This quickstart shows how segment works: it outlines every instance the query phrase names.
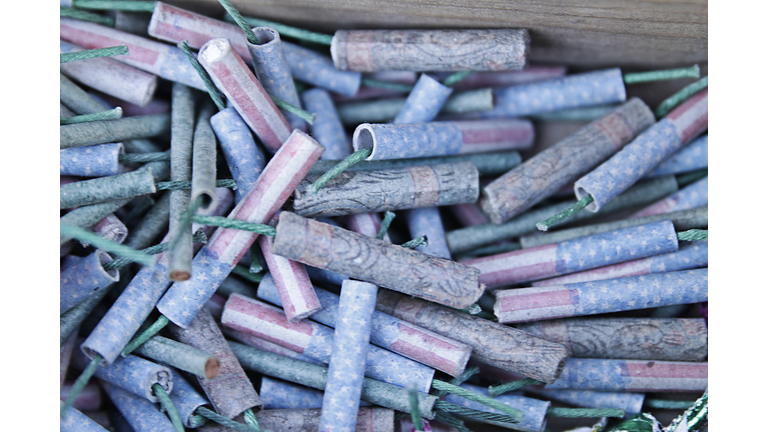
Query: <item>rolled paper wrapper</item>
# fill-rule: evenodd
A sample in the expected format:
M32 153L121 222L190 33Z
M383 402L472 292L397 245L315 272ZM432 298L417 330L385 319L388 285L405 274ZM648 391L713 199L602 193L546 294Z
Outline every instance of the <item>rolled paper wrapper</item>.
M207 352L178 342L161 336L154 336L135 349L136 353L154 360L188 372L200 377L213 378L217 376L220 368L219 361L216 357Z
M325 367L327 364L299 353L263 339L257 337L247 332L237 330L227 327L221 327L223 334L230 338L252 347L277 355Z
M514 328L473 316L422 300L406 296L387 290L379 290L376 310L422 327L449 338L466 344L472 347L472 357L482 363L491 365L506 371L518 373L545 382L553 382L560 373L568 354L567 348L561 344L548 341Z
M558 243L462 261L465 264L479 269L481 273L480 281L490 288L519 283L561 275L674 251L678 249L677 233L671 221L663 220L639 226L626 228Z
M671 392L678 391L703 391L707 389L708 383L708 363L652 361L637 360L587 359L572 358L567 361L566 365L557 381L546 385L544 389L577 389L619 391Z
M118 243L123 243L128 233L127 228L119 218L113 214L111 214L95 224L90 228L93 232L106 239Z
M60 419L60 432L107 432L107 429L106 429L78 410L72 407L70 407L64 417ZM59 402L63 405L63 401Z
M512 323L566 317L598 314L679 304L686 304L707 301L708 269L691 270L629 277L580 283L540 287L500 290L496 291L496 302L494 306L494 312L500 323Z
M462 131L462 145L459 149L459 154L466 154L508 150L527 150L532 148L534 140L534 126L528 119L508 119L474 120L458 120L451 122Z
M680 247L678 251L625 262L582 272L573 273L565 276L533 282L531 286L539 286L558 285L634 276L699 268L708 266L708 241L698 241L692 244Z
M603 391L581 390L564 390L537 388L539 386L526 386L525 391L530 392L538 396L569 404L580 407L590 408L623 409L627 415L640 413L646 395L642 393L610 392Z
M72 356L77 336L78 336L77 331L74 331L63 343L60 347L60 387L64 385L65 378L67 377L67 373Z
M198 408L210 404L207 400L197 392L197 390L184 379L177 371L172 369L172 374L174 382L174 390L169 396L181 419L184 425L189 428L193 428L192 417Z
M547 244L551 244L586 236L644 224L665 219L672 221L677 231L682 231L694 228L700 228L708 226L708 206L644 217L623 219L621 220L561 230L539 235L534 235L519 237L523 248L529 248ZM608 205L603 211L607 211L609 207L621 199L617 198Z
M367 282L348 280L342 283L339 305L339 318L333 335L332 352L329 362L327 380L324 391L323 403L318 431L329 432L340 430L352 430L356 425L356 415L358 410L364 375L369 367L367 359L380 357L381 353L375 353L369 343L371 328L371 315L375 306L377 286ZM416 377L422 378L418 373L402 371L402 375L407 376L410 382ZM427 375L427 393L431 385L431 376ZM371 369L376 369L370 364ZM419 387L424 391L424 386Z
M118 174L120 169L120 165L118 159L118 155L123 153L123 148L122 143L107 143L105 144L83 147L60 149L60 175L66 175L88 177L95 177L110 176Z
M60 74L60 102L75 114L91 114L103 111L107 109L103 106L92 96L69 79L64 74Z
M473 73L457 82L452 87L456 90L464 90L491 87L504 87L532 82L543 81L564 76L566 73L566 66L561 66L530 65L522 70L500 71L481 71Z
M459 204L451 206L449 208L451 212L459 221L464 227L468 227L490 223L488 219L476 203L466 203L464 204Z
M708 205L708 176L687 186L664 199L645 208L629 217L642 217L701 207Z
M323 392L318 390L280 380L274 379L268 376L263 376L261 380L260 395L261 393L263 404L263 409L309 409L322 407Z
M493 398L501 403L520 410L523 414L518 424L514 425L514 429L527 432L540 432L544 430L546 425L546 413L552 402L539 400L512 394L505 394ZM504 414L500 411L477 402L452 394L448 394L445 399L448 402L476 410L491 413ZM487 388L468 384L462 384L461 387L484 396L489 396ZM481 422L497 425L502 425L502 423L484 420Z
M416 250L431 255L451 260L451 255L445 237L445 232L438 207L426 207L428 208L410 209L405 212L409 230L412 238L422 235L426 235L428 240L428 245L416 247Z
M231 173L237 182L238 186L235 199L238 203L258 178L266 164L266 159L261 149L255 142L247 125L234 108L229 107L210 117L210 123L218 139L221 149Z
M216 207L216 197L215 193L216 183L216 139L210 124L210 118L213 113L213 105L207 104L201 110L197 118L193 140L192 169L190 202L194 202L198 197L202 197L202 203L201 210L206 211Z
M129 233L124 244L135 249L143 249L151 245L154 240L163 232L167 231L169 220L169 216L170 200L171 194L168 192L163 194L152 206L137 224Z
M516 328L549 340L563 344L569 348L572 357L581 358L605 358L643 360L698 361L706 361L708 345L706 324L703 319L627 318L573 318L571 319L550 320L516 325Z
M129 355L108 366L97 368L93 375L101 380L119 387L150 402L160 402L152 388L153 384L160 384L167 393L172 393L173 383L170 368L158 364L133 355ZM87 356L80 351L73 354L73 366L80 370L84 370L90 362Z
M671 156L657 165L653 170L646 175L646 177L652 177L670 174L675 174L692 171L708 167L708 135L704 135L676 152Z
M471 202L476 201L479 193L479 175L475 166L470 162L427 166L417 166L397 169L351 172L342 172L314 194L312 184L307 180L302 181L295 191L293 207L297 214L307 217L323 217L437 206Z
M200 48L210 39L223 37L229 40L239 55L248 62L252 60L243 31L236 25L213 19L162 3L157 3L147 32L154 37L176 43L187 40L191 48ZM355 95L361 84L361 73L337 70L331 59L313 50L282 41L282 46L291 74L295 78L323 88L350 96Z
M254 27L252 30L259 44L252 44L246 38L246 43L251 56L251 61L257 78L269 94L300 108L301 104L282 46L280 35L273 27ZM304 120L294 114L283 112L293 129L297 128L303 130L307 127Z
M626 100L626 92L621 71L618 67L604 70L569 75L559 78L526 84L514 85L494 90L495 100L495 106L492 110L478 114L483 118L501 118L520 117L572 108L606 104L616 102L622 102Z
M237 359L228 345L217 325L207 310L201 310L185 330L174 325L170 325L169 328L174 338L181 342L210 353L218 358L220 363L219 373L216 377L211 379L198 377L198 381L205 392L216 412L230 419L235 417L248 409L261 406L261 400Z
M311 126L312 134L318 142L326 148L321 158L322 159L340 160L352 153L352 147L347 138L345 131L330 95L326 90L319 88L314 88L303 92L301 96L305 109L309 112L315 115L314 124Z
M128 47L128 54L111 57L115 60L138 69L171 81L178 82L202 91L206 91L205 85L182 51L175 47L122 31L85 21L60 17L60 38L64 40L88 49L103 48L124 45Z
M77 263L71 266L61 273L60 278L60 314L62 314L98 291L119 280L119 273L116 269L108 271L102 267L107 263L112 261L112 257L107 253L101 250L97 250Z
M170 320L181 327L186 327L251 246L258 234L241 230L222 228L218 228L206 245L195 257L192 264L197 276L187 281L174 283L157 305L158 310ZM323 151L322 147L306 134L298 130L294 131L269 162L256 183L228 216L230 218L244 220L254 223L266 223L280 209L294 189Z
M264 276L270 278L276 286L281 299L283 309L288 322L296 322L309 317L322 309L322 307L314 290L304 265L298 262L273 254L271 239L261 235L258 240L270 274Z
M155 114L151 115L130 117L115 120L87 122L60 126L60 148L65 148L85 146L158 136L167 133L170 129L170 116L166 114Z
M155 182L151 170L139 170L107 177L103 177L71 183L60 187L60 208L70 208L123 198L130 198L156 192Z
M500 224L525 211L545 198L551 195L583 173L588 171L630 142L637 135L653 123L654 117L650 109L639 99L633 98L607 115L583 127L574 134L560 141L497 179L483 189L480 203L483 210L494 224Z
M101 57L80 61L61 63L60 68L62 73L89 87L117 98L141 106L146 106L153 97L157 84L157 77L153 75L106 57ZM60 53L67 53L81 51L85 48L60 40Z
M429 122L435 118L445 102L452 93L453 89L442 84L426 74L422 74L407 98L405 103L392 122L398 124L409 124Z
M73 402L72 407L78 410L85 411L97 411L101 409L102 401L100 387L94 382L89 382L82 389ZM73 386L74 385L68 383L60 388L60 399L65 400L69 395Z
M259 373L317 389L324 389L326 385L328 369L324 367L292 359L230 341L230 347L245 368ZM401 412L410 413L410 406L408 402L408 390L400 387L367 378L363 378L361 399L379 406L396 410ZM418 392L417 396L419 410L423 417L430 419L435 417L434 404L438 397Z
M609 159L575 182L574 189L577 199L581 199L589 193L595 200L585 208L594 213L624 190L630 186L681 147L689 142L708 127L708 89L704 89L693 96L649 128Z
M378 311L374 311L372 315L372 326L370 343L397 353L454 376L458 376L464 371L471 352L471 347L433 332ZM322 311L312 315L312 320L319 322L333 328L336 324L338 313L339 296L319 288L314 288L323 307ZM280 306L280 299L273 283L270 282L269 275L265 277L259 285L257 297Z
M314 432L318 431L321 413L321 409L272 409L259 411L256 416L260 426L265 429L274 431L285 430L296 432ZM360 408L357 412L356 425L353 432L371 432L394 431L395 419L394 410L377 407L370 408Z
M101 384L110 399L134 430L153 432L174 432L175 428L166 414L160 411L156 405L121 388L111 383L102 381Z
M147 318L157 302L171 283L167 278L168 253L160 253L154 267L144 266L129 283L85 341L81 346L82 351L92 359L97 353L103 358L101 366L112 364L140 327L141 323ZM219 200L219 205L213 213L221 215L231 204L231 193L225 188L218 188ZM209 234L213 228L206 226L202 229ZM170 241L170 233L164 237L163 242ZM193 229L197 230L199 226L193 225Z
M313 266L344 274L348 276L457 308L466 308L473 304L483 292L483 288L477 281L479 270L451 261L431 256L323 223L301 217L285 211L280 216L273 245L273 253ZM392 268L398 268L399 272L391 272Z
M291 133L291 126L275 105L270 97L242 59L234 50L230 42L223 38L216 38L206 42L199 50L199 60L202 66L207 70L216 86L221 90L232 103L245 122L257 135L266 146L273 151L278 149Z
M237 294L232 294L224 307L221 321L222 325L239 331L246 332L325 363L330 363L332 352L332 342L335 338L333 330L323 325L310 321L291 323L285 319L283 311L256 300ZM369 353L363 356L363 367L360 373L380 381L404 387L413 382L418 386L418 390L428 394L434 373L430 368L380 348L372 346L364 350ZM347 321L360 327L362 319L347 317Z
M335 65L338 69L367 72L395 70L420 71L461 71L520 70L525 66L529 39L528 31L516 29L474 29L470 30L338 30L334 35L331 46L331 54Z

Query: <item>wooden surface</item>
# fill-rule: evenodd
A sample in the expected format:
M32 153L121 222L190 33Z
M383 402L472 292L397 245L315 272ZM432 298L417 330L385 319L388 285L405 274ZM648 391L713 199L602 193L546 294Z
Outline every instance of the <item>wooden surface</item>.
M534 62L565 64L578 68L593 68L607 66L621 66L645 69L707 63L708 0L570 0L444 0L356 0L232 0L233 5L243 14L330 33L337 29L388 28L529 28L532 40L529 59ZM217 0L171 0L169 3L221 18L224 12Z

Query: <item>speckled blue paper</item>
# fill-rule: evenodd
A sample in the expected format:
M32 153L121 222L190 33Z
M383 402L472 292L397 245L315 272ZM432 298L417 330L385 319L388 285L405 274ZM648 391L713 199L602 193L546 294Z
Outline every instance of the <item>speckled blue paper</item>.
M196 389L189 384L175 369L171 368L173 379L173 391L169 396L179 415L183 423L187 427L193 427L190 422L190 418L200 406L210 405L206 398L199 394Z
M320 420L319 432L351 432L355 429L368 351L371 328L371 316L374 310L376 301L377 286L366 282L349 280L343 282L340 296L338 320L333 339L333 350L329 364Z
M424 157L457 154L463 145L463 133L453 122L431 122L416 124L364 124L374 134L376 143L372 154L365 160L377 160ZM353 138L353 144L356 151L363 149L358 142L357 136L361 130L358 125Z
M632 215L632 217L642 217L690 209L708 205L708 176L687 186L680 190Z
M88 177L98 177L115 175L119 173L120 167L118 160L118 156L122 151L122 143L107 143L90 146L60 149L60 175L66 175Z
M259 45L248 44L248 49L251 55L251 64L259 81L268 93L292 105L301 108L298 94L282 46L279 33L273 29L266 27L254 27L253 32L265 32L269 30L272 34L272 38L269 42ZM281 110L292 127L304 130L306 126L304 120L294 114Z
M543 430L546 422L546 411L550 407L551 402L539 400L511 394L505 394L492 398L510 407L523 411L523 415L518 425L515 425L515 429L530 432L539 432ZM451 394L447 394L445 400L451 403L480 411L501 414L505 414L494 408L489 407L483 404ZM462 383L461 387L484 396L489 396L487 388Z
M650 257L650 273L657 273L677 271L700 267L704 267L708 266L708 241L698 241L689 245L681 247L677 252Z
M94 374L95 377L126 390L151 402L159 402L158 398L153 395L152 384L158 383L170 394L173 388L173 383L170 368L158 364L133 355L129 355L119 359L109 366L97 368ZM73 354L72 364L75 368L83 370L87 367L91 360L79 351Z
M110 257L104 251L98 250L76 263L66 268L60 275L60 314L62 314L87 298L109 285L119 280L119 272L115 269L108 273L102 266L102 260L105 256Z
M535 394L550 399L570 404L579 407L592 408L623 409L626 414L636 414L641 412L645 397L645 393L634 393L612 392L585 390L566 390L544 389L531 390Z
M707 387L708 363L626 360L569 358L559 378L554 382L544 387L548 389L582 389L615 391L620 390L677 391L704 391Z
M173 425L169 418L165 414L160 411L159 405L149 402L145 399L137 396L118 387L105 382L101 382L102 386L109 397L134 430L137 432L175 432Z
M438 207L426 207L406 210L405 213L411 238L415 238L422 235L427 235L427 246L418 246L415 250L431 255L451 260L450 252L446 241L445 232Z
M495 100L495 109L478 114L484 118L501 118L518 117L560 110L564 109L606 104L625 101L626 95L622 74L619 68L576 74L550 80L526 84L521 84L494 90Z
M319 143L326 148L320 159L340 160L352 153L352 146L348 139L330 94L326 90L319 88L313 88L302 93L301 97L306 110L315 115L314 123L311 127L312 135Z
M291 73L293 77L316 86L348 96L354 96L360 87L362 76L359 72L337 70L331 58L316 51L283 41L282 45Z
M429 122L435 118L448 98L451 94L453 89L442 84L426 74L422 74L407 98L405 103L392 122L396 124L411 124Z
M646 175L646 177L652 177L691 171L708 167L708 135L704 135L683 148L676 152L667 159L658 164L653 170Z
M263 409L303 409L322 408L323 393L322 391L276 379L267 376L263 376L261 382L261 387L259 393L263 403Z
M67 412L64 418L60 418L60 432L107 432L107 430L87 416L73 407L69 407Z
M173 46L168 46L167 56L164 62L159 65L159 71L158 76L165 79L176 82L195 88L207 93L207 88L197 72L193 67L182 50Z
M210 124L216 135L230 171L238 186L235 192L235 202L238 203L241 199L255 183L266 164L266 158L261 148L257 145L249 128L234 108L230 107L219 112L210 118Z

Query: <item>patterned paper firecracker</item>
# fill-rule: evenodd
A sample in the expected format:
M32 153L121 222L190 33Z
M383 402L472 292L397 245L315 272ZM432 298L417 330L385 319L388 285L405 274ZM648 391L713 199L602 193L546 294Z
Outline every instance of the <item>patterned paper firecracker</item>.
M640 99L633 98L607 115L583 127L577 132L538 154L499 178L484 188L480 202L481 206L493 223L500 224L525 211L603 161L622 147L653 123L653 113Z
M191 428L195 427L193 420L193 416L198 408L204 406L209 405L209 402L202 396L175 370L171 369L174 382L174 390L169 396L181 419L185 427Z
M417 361L454 376L458 376L464 371L471 352L471 347L462 343L378 311L374 311L371 317L372 327L370 341L373 344ZM336 324L338 312L339 296L319 288L314 288L324 309L312 316L313 320L334 328ZM267 274L259 285L257 297L279 305L280 299L270 277Z
M86 61L77 61L60 64L60 69L62 73L89 87L114 97L144 107L151 101L157 86L157 76L137 69L109 58L93 58ZM85 48L60 40L60 52L65 53L81 51Z
M321 88L313 88L303 92L301 96L305 109L316 116L311 127L313 137L322 145L327 148L320 159L340 160L349 155L352 151L352 146L348 139L331 96L329 92Z
M627 415L640 413L645 399L645 393L612 392L604 391L551 389L539 388L536 386L526 386L525 392L549 399L566 403L579 407L592 408L619 409L624 410Z
M180 326L185 327L193 318L247 251L258 234L240 230L219 227L206 245L194 258L193 266L198 276L187 281L174 283L158 303L158 310L170 320ZM269 162L256 183L230 214L229 218L239 219L255 223L265 223L277 212L298 183L322 152L323 148L307 135L296 129Z
M319 430L319 424L321 413L321 409L272 409L259 411L256 416L260 426L266 430L281 430L281 428L290 428L289 430L296 432L315 432ZM394 410L377 407L371 408L360 408L357 413L355 428L349 430L356 432L370 432L393 431L395 426L395 414Z
M431 256L388 243L287 212L282 212L277 227L277 234L273 243L273 252L308 265L333 271L389 288L428 299L432 301L458 308L470 307L482 294L483 288L477 280L480 271L459 263ZM392 268L398 268L398 272L392 272Z
M101 366L96 369L94 376L99 379L121 388L150 402L159 402L158 397L154 394L153 385L158 383L168 393L172 393L173 383L170 368L158 364L133 355L129 355L122 358L108 366ZM84 354L78 351L73 354L72 364L76 369L83 370L88 366L90 359Z
M642 209L629 217L641 217L695 208L706 206L708 205L708 176L701 179L660 201Z
M332 329L308 320L292 323L287 321L282 310L253 299L237 294L231 294L225 306L221 322L224 326L247 333L272 342L324 363L330 363L332 352L332 342L336 337ZM363 357L363 373L374 379L403 387L407 387L410 382L418 383L419 390L425 393L429 391L434 371L423 365L383 349L374 346L366 347L368 354ZM361 319L345 317L349 323L360 327Z
M134 430L153 432L175 432L175 428L166 414L160 411L156 405L121 388L109 382L101 381L101 385L107 395Z
M605 358L643 360L687 361L694 362L704 361L707 357L708 339L707 327L703 319L691 318L573 318L518 324L516 328L549 340L564 344L569 350L573 358Z
M414 158L517 149L527 149L532 145L534 136L533 127L529 121L518 119L499 119L497 120L473 120L430 122L411 124L376 124L364 123L357 126L353 136L353 146L356 151L372 147L372 153L366 160L376 160Z
M60 418L60 432L107 432L107 429L106 429L78 410L74 408L70 408L64 417ZM60 402L63 406L63 401Z
M314 389L266 376L262 376L261 381L260 393L263 403L263 409L309 409L322 407L323 392L319 390Z
M69 148L60 150L60 175L66 175L86 177L98 177L115 175L119 173L120 167L118 156L124 152L122 143L106 143L104 144L82 147Z
M104 265L113 259L108 253L97 249L96 251L74 264L65 269L60 276L60 314L62 314L98 291L119 280L119 274L118 270L108 270L104 269Z
M414 238L425 234L429 243L425 246L418 246L415 250L431 255L447 259L452 260L445 236L445 232L439 209L435 207L422 208L406 210L405 214L410 234Z
M327 364L277 344L257 337L250 333L243 331L235 330L229 327L221 326L222 333L230 339L260 350L281 356L325 367Z
M673 305L705 302L708 298L708 269L692 270L636 276L571 284L503 290L495 291L496 301L493 311L500 323L509 323L585 315L589 315Z
M128 230L124 223L119 218L113 214L110 214L89 228L92 231L103 238L118 243L123 243L127 236Z
M510 69L514 70L521 69L525 66L529 38L527 30L500 29L489 30L479 29L475 30L337 30L331 44L331 54L335 65L338 69L367 72L393 70L422 71L504 70Z
M708 266L708 241L698 241L692 244L683 246L677 251L625 262L582 272L573 273L568 275L544 280L531 283L532 286L548 286L617 278L700 268Z
M568 354L567 348L561 344L552 342L546 340L519 330L419 299L410 297L388 290L379 290L376 310L422 327L444 336L464 343L472 347L472 357L482 363L491 365L504 370L517 373L545 382L553 382L560 373Z
M518 395L506 394L493 398L504 404L518 409L522 411L523 415L518 424L514 425L514 429L526 432L543 432L547 423L545 415L552 402L539 400ZM502 412L494 408L489 407L483 404L451 394L446 396L445 400L454 404L480 411L501 414ZM461 387L484 396L489 396L487 388L477 386L468 384L462 384ZM481 422L502 426L508 426L504 424L487 420Z
M576 239L560 243L547 245L462 261L463 263L479 269L481 273L480 280L489 287L494 287L531 281L627 261L643 257L676 251L678 247L677 233L673 224L668 220L664 220L647 224Z
M708 167L708 135L704 135L682 148L660 163L650 172L645 177L649 177L670 174L675 174L692 171Z
M315 193L310 181L305 180L300 183L295 192L293 207L297 214L307 217L322 217L436 206L473 202L477 199L479 192L478 173L476 167L469 162L427 166L418 166L396 169L369 171L345 172L340 174Z
M178 48L125 32L89 22L64 17L60 17L60 37L64 40L88 49L103 48L124 45L128 47L128 54L124 55L113 56L112 59L165 79L183 84L205 92L206 88L202 80L186 58L182 51Z
M411 91L405 103L391 123L396 124L407 124L422 123L432 121L437 115L441 108L453 91L451 87L448 87L426 74L422 74L414 87Z

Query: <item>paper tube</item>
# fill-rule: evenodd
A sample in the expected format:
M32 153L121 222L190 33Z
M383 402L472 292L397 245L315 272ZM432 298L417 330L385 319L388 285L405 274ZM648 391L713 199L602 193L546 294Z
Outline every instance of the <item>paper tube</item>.
M69 148L60 150L60 175L66 175L86 177L98 177L115 175L119 173L120 167L118 159L118 155L124 152L123 147L121 143L108 143L98 145L83 147Z
M160 402L151 387L155 384L160 384L167 393L172 393L173 383L170 368L155 363L133 355L129 355L107 366L99 366L94 373L95 377L121 388L150 402ZM91 361L83 352L74 352L72 365L79 370L84 370Z
M518 423L512 427L516 430L528 432L540 432L544 430L546 425L546 417L547 409L551 406L551 402L510 394L505 394L492 398L502 403L520 410L523 414ZM451 394L447 394L445 400L451 403L480 411L500 414L504 414L495 408L491 408L481 403ZM487 388L477 386L468 384L462 384L461 387L484 396L489 396ZM504 424L501 423L485 420L481 422L500 426Z
M261 427L272 431L287 430L294 432L314 432L318 431L321 409L273 409L261 411L255 415ZM394 431L395 418L393 410L377 407L375 408L360 408L357 413L356 424L353 432L383 432Z
M667 213L674 211L678 211L701 207L708 205L708 176L695 182L676 192L662 200L647 207L629 217L642 217Z
M652 177L669 174L675 174L692 171L708 167L708 135L704 135L676 152L667 159L658 164L653 170L646 175L646 177Z
M121 388L108 382L101 382L102 387L105 391L110 399L134 430L153 432L175 432L175 429L171 421L166 414L160 411L156 405Z
M123 118L116 120L96 121L59 126L60 134L60 148L68 148L115 142L156 136L164 134L170 131L170 116L166 114L155 114Z
M403 106L393 120L393 124L407 124L422 123L432 121L436 116L448 98L452 94L453 89L442 84L438 81L426 74L422 74L407 98Z
M172 369L172 373L174 382L174 390L169 396L181 419L185 427L193 428L192 417L198 408L209 404L209 402L194 389L176 370Z
M119 273L116 269L108 271L103 268L105 264L112 261L112 257L107 253L101 250L96 250L95 252L63 271L60 276L60 314L62 314L98 291L119 280Z
M305 109L309 112L315 115L314 123L311 127L313 137L322 145L327 148L320 159L340 160L352 153L352 147L347 138L345 131L330 95L327 91L320 88L314 88L303 92L301 96Z

